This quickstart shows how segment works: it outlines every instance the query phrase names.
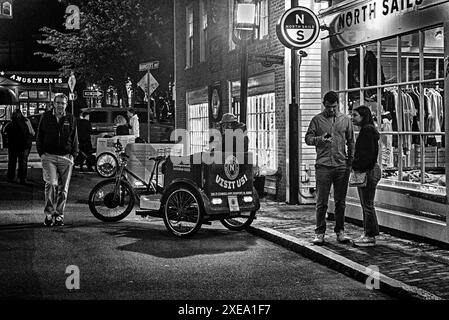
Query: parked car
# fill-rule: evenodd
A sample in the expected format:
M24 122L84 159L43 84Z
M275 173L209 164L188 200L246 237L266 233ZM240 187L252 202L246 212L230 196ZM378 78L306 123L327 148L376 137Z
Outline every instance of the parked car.
M92 144L95 149L96 145L96 140L98 137L111 136L115 135L116 126L114 123L114 119L119 115L124 116L128 122L127 111L130 108L106 107L99 108L83 108L81 112L88 112L90 116L90 122L95 133L92 137ZM150 123L150 135L152 143L169 142L171 133L174 128L171 124ZM140 136L143 140L148 141L148 118L147 109L145 108L136 107L135 109L139 119Z

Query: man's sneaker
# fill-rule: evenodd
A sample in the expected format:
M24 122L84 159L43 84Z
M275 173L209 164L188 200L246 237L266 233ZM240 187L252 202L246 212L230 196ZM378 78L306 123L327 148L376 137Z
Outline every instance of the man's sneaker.
M64 225L63 218L61 216L57 216L55 219L54 225L57 226L62 226Z
M320 245L324 244L324 234L316 234L315 237L312 242L315 245Z
M44 221L44 225L49 227L50 226L54 225L53 224L53 220L52 215L46 215Z
M349 243L351 239L350 238L346 236L344 231L339 231L341 232L337 233L337 242L342 243Z
M373 246L376 244L376 240L375 237L370 237L363 235L359 238L354 240L353 241L354 246L362 246L366 247L369 246Z

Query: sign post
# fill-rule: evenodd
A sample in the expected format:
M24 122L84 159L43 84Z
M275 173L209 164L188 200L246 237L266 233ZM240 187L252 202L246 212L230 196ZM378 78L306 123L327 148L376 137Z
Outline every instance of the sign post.
M305 7L297 6L299 7L293 7L286 11L281 17L276 27L277 37L283 45L291 49L291 74L292 102L289 106L289 163L287 175L289 176L289 188L288 195L290 204L299 204L299 164L300 154L298 148L301 144L299 134L300 130L299 125L299 104L300 94L299 71L302 58L307 56L307 53L300 49L308 47L314 43L319 36L320 28L319 20L313 11Z
M150 131L151 105L151 101L150 96L155 89L157 88L158 84L156 80L151 76L150 70L159 68L159 61L155 60L156 61L152 61L144 62L139 64L139 71L145 71L147 72L146 77L146 87L145 85L142 81L145 77L140 80L138 85L147 93L147 121L148 125L147 128L148 139L148 143L150 143ZM152 85L152 80L154 79L156 86ZM152 90L150 89L155 88Z
M68 84L71 92L71 95L69 96L73 96L74 90L76 83L76 78L73 71L72 71L70 76L68 80ZM74 114L74 99L70 99L71 101L71 110L73 116Z

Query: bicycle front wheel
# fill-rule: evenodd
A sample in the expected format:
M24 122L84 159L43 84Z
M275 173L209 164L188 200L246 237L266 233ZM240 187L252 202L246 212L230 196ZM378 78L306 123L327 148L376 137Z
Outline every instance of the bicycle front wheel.
M114 191L116 182L115 179L109 179L100 182L92 189L88 200L89 208L93 215L100 220L106 222L116 222L123 219L130 213L134 206L135 201L134 192L132 188L128 182L121 180L118 190Z

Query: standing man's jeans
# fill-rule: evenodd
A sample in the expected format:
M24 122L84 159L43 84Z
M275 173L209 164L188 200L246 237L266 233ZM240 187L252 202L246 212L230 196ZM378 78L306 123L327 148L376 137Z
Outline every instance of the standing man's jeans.
M350 172L350 168L346 166L331 167L320 165L316 165L316 182L317 192L316 215L316 225L315 234L324 234L326 230L326 216L331 185L333 184L335 208L335 219L336 221L334 231L337 233L344 230L344 223L345 203Z
M66 204L68 191L73 165L73 157L66 155L62 156L45 153L42 156L43 179L45 182L45 206L44 210L45 214L50 214L54 216L64 216L64 209Z
M378 164L375 164L374 168L367 172L367 186L362 188L361 187L357 187L363 213L363 223L366 237L373 237L379 235L379 228L374 205L374 201L376 189L377 184L381 178L381 170Z

